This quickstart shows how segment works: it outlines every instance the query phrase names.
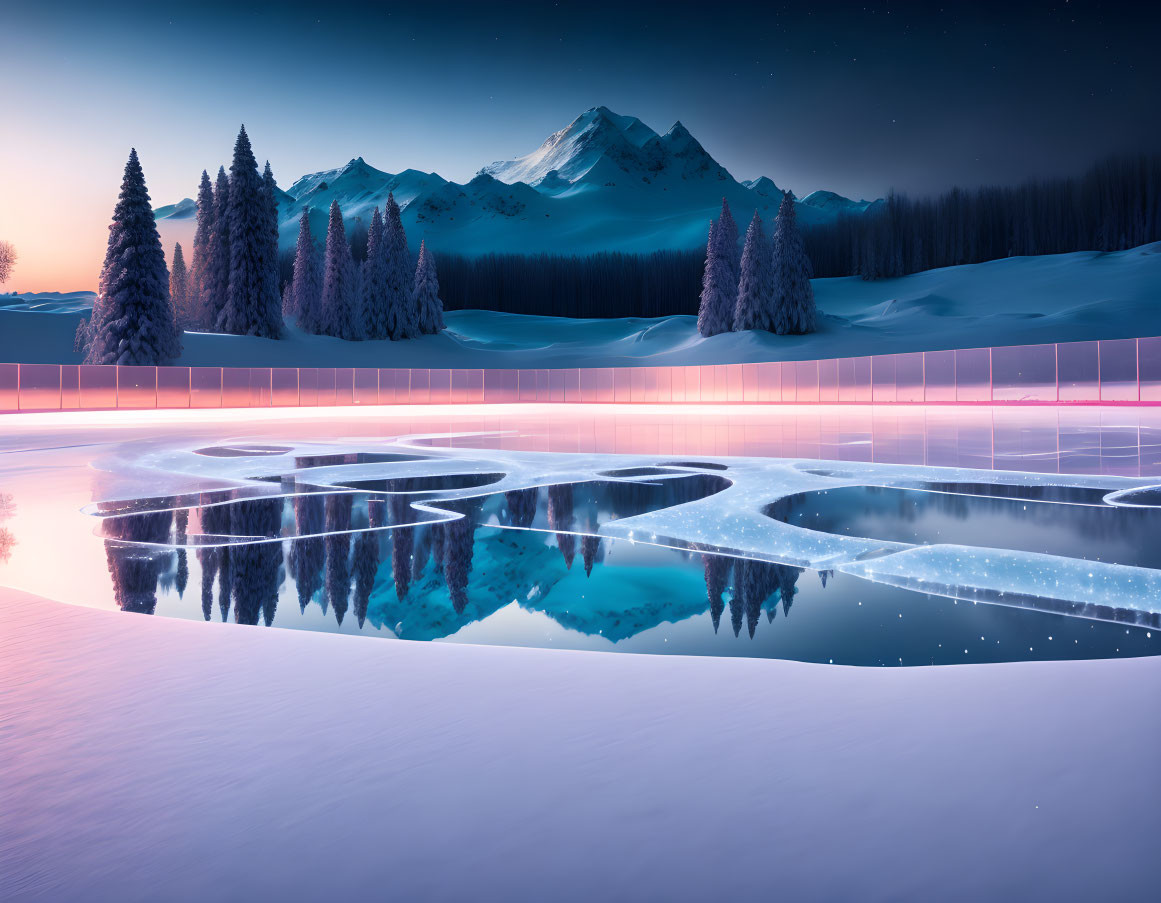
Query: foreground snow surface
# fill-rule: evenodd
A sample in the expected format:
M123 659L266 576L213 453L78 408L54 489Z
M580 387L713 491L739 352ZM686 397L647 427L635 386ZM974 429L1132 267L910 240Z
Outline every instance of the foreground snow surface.
M1161 825L1161 779L1155 763L1161 728L1153 713L1161 659L874 670L743 659L662 657L376 641L337 635L195 623L66 606L6 590L0 593L0 893L2 899L340 899L387 892L393 899L924 899L1141 899L1154 884L1153 853Z
M762 332L731 333L704 339L697 335L694 316L584 320L467 310L448 313L445 333L403 342L352 342L303 334L290 326L287 340L186 333L180 364L214 366L280 366L518 368L701 364L825 358L897 352L1161 335L1161 242L1117 253L1088 252L1009 259L928 271L897 279L869 282L856 278L814 280L816 299L822 315L820 331L808 336L777 336ZM38 295L0 296L0 362L77 363L81 357L72 350L76 326L92 295L44 293Z

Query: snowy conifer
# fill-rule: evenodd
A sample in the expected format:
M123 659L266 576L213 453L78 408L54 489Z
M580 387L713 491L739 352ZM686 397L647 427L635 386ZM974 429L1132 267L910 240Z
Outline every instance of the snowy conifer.
M280 299L277 292L276 273L272 282L270 272L278 263L270 258L270 219L269 210L272 200L260 174L246 131L243 126L237 138L231 167L228 211L230 240L229 288L225 307L219 314L216 325L219 330L227 333L278 338L281 333Z
M362 267L361 291L365 336L370 339L384 339L390 337L388 329L388 285L387 280L388 260L384 221L377 207L373 213L370 227L368 231L367 257Z
M321 300L322 282L318 250L312 234L309 219L310 207L304 207L300 219L300 224L289 303L300 329L317 335L321 328Z
M401 220L401 211L394 199L393 193L389 193L385 215L385 234L387 305L387 336L393 340L412 337L418 334L417 316L412 306L413 273L411 269L404 230Z
M434 258L425 246L422 241L414 281L412 305L418 314L418 325L420 334L435 334L444 329L443 304L439 297L439 287Z
M265 320L279 337L283 331L283 324L281 311L282 301L280 290L279 255L279 233L277 187L269 162L267 160L263 176L263 185L266 210L266 251L263 271L262 314Z
M729 263L733 277L733 283L735 290L740 274L739 231L727 202L723 197L719 220L719 231L724 255Z
M338 201L332 201L326 241L321 299L321 312L320 333L350 340L359 338L361 334L357 317L357 303L355 270Z
M797 227L793 192L787 191L782 200L775 225L772 254L773 314L774 331L779 334L800 334L814 331L816 323L816 310L811 282L812 268L806 253L801 235Z
M191 323L191 295L189 289L189 276L185 265L183 251L180 243L175 244L170 274L169 289L176 327L179 332Z
M771 247L767 240L759 213L756 211L747 232L741 262L741 270L733 329L738 330L752 330L757 329L773 331L772 305L773 293L772 278Z
M207 172L203 170L198 192L196 229L193 241L193 253L189 269L188 284L190 316L189 325L203 325L203 286L209 266L212 236L214 227L215 207L213 185Z
M224 169L220 167L215 183L213 224L205 272L202 281L202 292L200 322L202 328L209 331L216 330L219 317L223 314L228 298L231 253L230 249L229 204L230 184Z
M132 149L126 165L120 194L109 230L108 246L89 329L85 362L92 364L152 365L168 364L180 354L168 291L169 276L144 177L135 149Z
M703 276L697 324L699 334L705 337L716 335L731 330L736 302L736 285L728 257L724 252L720 220L711 224L707 245L706 261Z

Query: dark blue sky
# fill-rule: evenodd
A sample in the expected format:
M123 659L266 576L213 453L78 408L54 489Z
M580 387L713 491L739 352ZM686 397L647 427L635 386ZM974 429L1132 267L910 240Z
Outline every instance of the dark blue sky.
M949 187L1076 172L1106 152L1161 147L1159 5L1080 2L936 4L744 4L591 2L394 4L201 2L43 2L5 9L0 36L0 79L16 88L0 144L0 173L23 175L0 208L0 231L34 220L33 203L45 203L43 178L61 182L48 202L84 204L91 190L108 204L129 146L137 145L155 200L169 201L193 194L200 169L226 162L239 121L247 124L259 158L269 158L283 187L305 172L339 165L358 154L385 171L416 167L463 181L488 162L528 152L586 108L603 104L662 130L679 118L738 179L766 175L801 194L824 187L855 197L878 197L892 187L919 194Z

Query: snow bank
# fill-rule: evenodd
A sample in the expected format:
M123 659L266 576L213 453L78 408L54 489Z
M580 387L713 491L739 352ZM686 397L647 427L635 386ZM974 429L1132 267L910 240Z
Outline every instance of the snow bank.
M1153 712L1159 659L872 670L757 660L642 656L412 643L178 621L65 606L4 590L0 595L0 693L5 703L0 758L0 893L2 899L345 899L390 891L398 899L769 899L772 892L790 899L1128 899L1148 895L1161 816L1155 754L1161 731Z
M585 320L476 311L449 312L446 333L403 342L351 342L304 334L291 327L287 340L275 341L251 337L187 334L181 364L217 366L303 366L512 368L698 364L826 358L879 353L1161 335L1161 242L1115 253L1086 252L1018 258L933 270L895 279L867 283L856 277L813 280L820 317L820 331L808 336L777 336L762 332L730 333L702 339L692 316ZM19 296L25 300L0 306L0 361L36 363L80 362L71 347L79 314L75 310L50 317L31 314L48 296Z

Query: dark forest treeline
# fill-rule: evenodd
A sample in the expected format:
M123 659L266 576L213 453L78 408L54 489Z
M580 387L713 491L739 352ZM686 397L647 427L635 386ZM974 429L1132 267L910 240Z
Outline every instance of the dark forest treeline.
M1161 154L1114 157L1097 164L1080 177L1029 181L1013 187L985 187L970 191L956 188L936 198L913 199L893 194L873 212L859 216L842 216L831 224L806 230L804 239L817 276L859 275L866 279L894 277L933 268L980 262L1014 256L1049 254L1088 250L1114 252L1161 239Z
M1161 239L1161 154L1109 158L1079 177L1029 181L1016 186L953 190L934 198L913 199L894 194L866 214L843 216L831 223L801 230L816 277L860 275L867 280L899 276L927 269L1018 256L1090 250L1121 250ZM445 310L474 309L574 317L651 317L697 313L706 249L662 251L642 255L608 252L585 256L490 254L476 259L438 252L436 258ZM365 229L356 223L351 230L354 258L365 256ZM284 279L289 275L289 258L284 263Z
M436 259L445 311L472 308L516 313L576 317L654 317L675 314L697 314L704 258L704 251L660 251L644 255L604 252L582 257L550 255L491 254L476 258L436 254Z

